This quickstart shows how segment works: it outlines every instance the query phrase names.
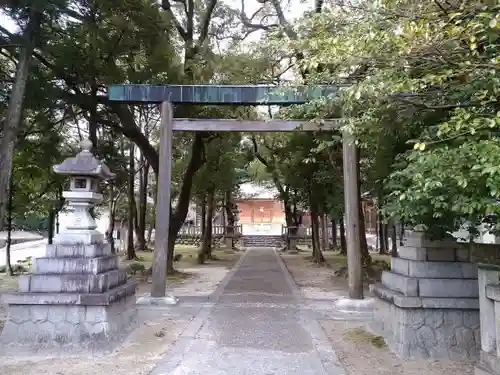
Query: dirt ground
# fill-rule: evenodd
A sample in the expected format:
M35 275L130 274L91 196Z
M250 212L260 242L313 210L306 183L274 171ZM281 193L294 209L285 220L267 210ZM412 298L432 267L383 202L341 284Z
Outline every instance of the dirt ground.
M474 364L466 362L455 362L440 360L403 360L392 354L385 344L382 337L371 334L367 328L368 322L336 320L322 320L320 323L332 344L338 356L348 375L418 375L422 374L431 375L472 375L474 371ZM323 266L319 266L309 261L309 253L305 252L297 255L282 254L282 257L296 283L306 298L313 299L333 300L347 296L347 280L343 277L334 276L335 271L347 263L345 258L329 252L324 253L327 263ZM366 285L366 295L370 294Z
M39 375L43 374L60 375L86 375L90 374L137 375L149 374L153 369L156 363L172 346L185 329L189 323L188 319L179 320L160 310L155 310L153 314L148 313L148 318L133 332L122 346L112 355L94 358L85 357L67 358L32 358L28 360L24 358L3 357L0 363L0 373L12 375ZM217 259L200 266L195 263L195 249L186 247L175 251L184 255L180 262L176 262L177 273L168 280L168 292L176 296L192 295L197 296L208 295L213 292L239 258L242 253L235 253L231 251L215 250L214 254ZM2 274L0 278L0 293L15 289L18 281ZM149 292L150 284L143 279L137 291L137 297ZM151 253L138 254L141 263L148 267L152 257ZM0 312L0 320L5 320L6 312L3 306ZM122 262L126 264L131 262Z

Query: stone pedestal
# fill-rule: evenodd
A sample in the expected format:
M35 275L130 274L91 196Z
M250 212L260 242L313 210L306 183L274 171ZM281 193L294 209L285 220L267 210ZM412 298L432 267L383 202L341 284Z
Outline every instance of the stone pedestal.
M21 276L19 282L19 292L3 295L3 303L8 304L8 317L0 338L2 344L16 348L20 345L29 349L39 350L44 348L81 349L104 349L117 342L135 326L136 317L135 298L136 283L127 280L126 270L118 268L117 255L111 254L110 244L101 243L88 245L64 244L47 245L46 257L35 259L32 268L33 274Z
M480 342L477 266L470 261L470 251L466 245L457 243L452 239L445 241L429 241L420 233L409 233L404 247L398 250L399 258L391 258L391 271L383 271L381 283L371 286L376 297L373 326L373 330L382 335L394 353L402 357L429 358L448 358L452 360L467 360L477 358Z
M70 223L68 230L54 237L54 245L47 245L45 256L34 260L32 267L32 274L21 276L19 280L19 292L3 295L2 302L8 305L8 317L0 338L5 354L21 354L25 349L29 352L54 349L81 353L82 349L92 351L110 349L134 328L136 320L135 293L136 283L128 280L126 270L118 267L118 256L112 253L110 245L104 242L104 235L97 231L95 221L89 212L89 208L102 201L102 195L97 192L98 180L113 177L105 165L90 153L91 143L85 141L82 145L83 150L74 158L67 159L63 164L55 167L56 173L72 175L70 191L64 191L64 196L72 213L69 217Z

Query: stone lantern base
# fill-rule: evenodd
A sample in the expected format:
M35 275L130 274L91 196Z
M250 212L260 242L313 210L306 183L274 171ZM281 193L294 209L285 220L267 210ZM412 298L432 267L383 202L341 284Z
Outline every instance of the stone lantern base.
M105 243L93 244L62 244L48 245L45 257L34 259L32 274L20 276L18 293L3 295L3 303L8 304L8 317L0 338L4 350L10 354L19 354L24 349L30 352L46 349L58 349L58 351L104 350L117 344L135 327L137 318L135 303L136 283L128 280L126 270L118 268L118 256L111 253L110 245Z
M469 360L477 358L479 346L479 294L477 265L472 262L471 250L467 244L461 244L452 239L441 241L430 241L422 233L411 232L406 235L405 246L397 250L399 257L391 259L391 271L383 271L381 283L371 286L375 296L375 309L372 329L384 337L392 351L402 357L425 358L442 358L454 360Z

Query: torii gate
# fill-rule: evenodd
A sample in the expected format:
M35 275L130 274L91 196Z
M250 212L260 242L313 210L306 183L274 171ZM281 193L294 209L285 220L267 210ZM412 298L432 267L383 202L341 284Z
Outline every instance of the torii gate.
M108 86L108 97L110 101L134 104L161 104L161 120L157 193L157 203L155 229L155 242L151 297L160 299L166 296L167 257L170 215L170 211L173 131L248 132L278 132L327 130L334 128L336 120L328 120L320 124L307 121L298 121L276 120L262 121L215 119L173 119L172 104L229 105L284 105L303 104L309 101L337 93L341 85L309 87L305 86L283 87L264 85L151 85L121 84ZM362 289L361 262L358 221L359 223L359 204L357 194L357 168L355 143L345 134L343 144L343 160L348 261L349 269L349 291ZM361 298L355 295L351 292L351 298Z

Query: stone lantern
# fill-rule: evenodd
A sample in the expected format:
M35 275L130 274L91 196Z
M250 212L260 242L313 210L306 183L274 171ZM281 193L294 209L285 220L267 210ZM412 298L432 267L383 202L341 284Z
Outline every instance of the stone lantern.
M87 244L98 242L104 240L104 235L96 230L97 225L89 210L96 205L102 202L103 196L99 192L99 183L104 180L110 180L115 176L103 162L98 159L91 153L92 144L90 140L85 140L80 143L82 150L75 157L69 158L59 165L54 166L55 173L70 176L70 185L69 190L63 192L63 196L66 200L70 213L68 217L69 222L66 231L57 235L54 239L54 243L62 243L75 242Z
M62 194L68 204L70 211L68 228L56 236L53 244L47 245L45 256L34 260L31 274L19 277L19 292L2 295L2 302L8 305L8 317L0 338L5 353L17 354L25 348L30 352L34 350L39 352L45 349L52 353L54 349L75 350L79 353L83 350L98 351L112 347L123 339L125 334L135 327L137 313L135 305L136 282L128 280L126 269L119 267L117 255L112 253L110 244L104 241L104 235L97 230L97 225L89 210L97 204L101 203L103 198L98 189L100 181L110 179L114 177L106 165L91 153L92 143L87 140L81 142L82 150L75 156L54 167L56 173L70 176L70 188Z

